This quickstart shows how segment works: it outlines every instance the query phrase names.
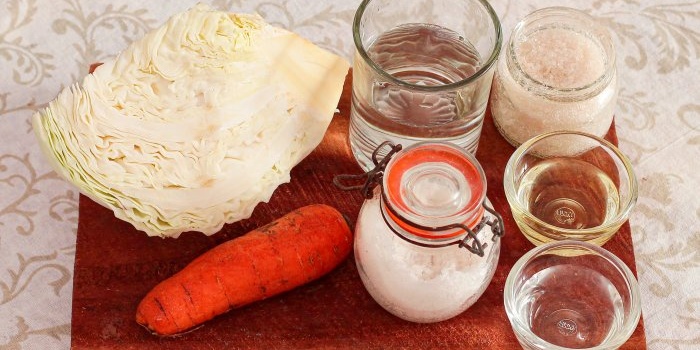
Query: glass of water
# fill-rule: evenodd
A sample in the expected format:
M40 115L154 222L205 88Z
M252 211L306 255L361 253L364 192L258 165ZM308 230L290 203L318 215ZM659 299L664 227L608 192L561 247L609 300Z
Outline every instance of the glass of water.
M364 0L356 12L353 27L353 34L356 47L353 69L353 92L349 137L352 150L356 159L365 170L372 168L371 154L384 140L407 146L422 141L440 141L453 143L472 153L476 151L492 81L494 64L500 51L502 39L500 23L495 12L486 0Z
M514 218L522 233L536 246L554 240L577 240L602 245L610 239L628 218L637 200L638 190L636 178L629 160L611 143L594 135L573 131L558 131L539 135L525 142L513 153L506 166L504 177L504 190Z
M511 270L507 278L504 291L504 301L506 312L516 336L524 349L616 349L628 340L638 324L641 312L640 292L637 281L629 268L617 257L603 248L589 243L576 241L555 241L535 248L518 260Z

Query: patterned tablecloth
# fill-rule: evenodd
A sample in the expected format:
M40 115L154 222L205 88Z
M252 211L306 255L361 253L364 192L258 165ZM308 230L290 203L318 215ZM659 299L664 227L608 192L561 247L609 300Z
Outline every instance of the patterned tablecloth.
M90 63L107 59L175 13L191 7L196 1L176 1L1 0L0 5L0 349L64 349L70 346L71 292L78 213L76 189L57 177L43 157L34 138L29 120L33 113L55 97L61 89L81 79L86 73ZM618 53L618 68L622 86L616 116L621 148L632 160L640 182L640 198L631 220L649 349L700 349L700 177L697 173L700 168L700 0L597 0L593 1L515 0L493 0L492 4L501 18L506 37L520 18L538 8L561 5L583 9L597 17L611 30ZM270 22L297 32L321 46L350 59L352 54L351 21L359 0L210 0L216 8L238 12L258 12Z

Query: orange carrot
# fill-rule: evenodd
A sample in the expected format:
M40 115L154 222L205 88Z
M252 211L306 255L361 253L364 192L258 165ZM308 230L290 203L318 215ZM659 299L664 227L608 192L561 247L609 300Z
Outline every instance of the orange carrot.
M311 205L296 210L262 227L215 247L194 260L182 270L154 287L138 305L135 321L159 335L174 335L185 331L231 309L279 294L316 279L331 271L348 256L352 248L352 233L342 215L332 207L324 205Z

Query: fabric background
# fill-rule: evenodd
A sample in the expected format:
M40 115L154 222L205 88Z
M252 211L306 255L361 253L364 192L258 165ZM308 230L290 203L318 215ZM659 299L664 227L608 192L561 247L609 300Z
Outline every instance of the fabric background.
M0 0L0 349L67 349L70 345L71 295L78 211L76 190L53 173L36 145L29 120L32 113L54 98L61 89L81 79L90 63L107 59L175 13L191 7L196 1ZM616 114L621 148L632 160L640 182L640 198L631 220L649 349L700 349L700 202L698 198L700 161L700 1L676 0L598 0L594 1L514 0L492 0L507 37L517 21L533 10L548 6L561 5L582 9L597 17L611 30L618 54L618 68L622 86ZM360 0L212 0L207 2L222 10L259 13L271 23L294 31L323 47L348 58L352 58L351 21Z

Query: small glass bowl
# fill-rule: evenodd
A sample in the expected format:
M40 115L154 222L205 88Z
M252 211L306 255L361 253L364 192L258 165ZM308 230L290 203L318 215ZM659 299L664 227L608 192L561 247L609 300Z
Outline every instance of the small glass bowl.
M517 148L506 165L504 177L504 188L513 216L521 231L533 244L538 245L552 241L571 239L602 245L610 239L627 219L637 200L638 190L636 178L629 160L612 143L591 134L574 131L558 131L539 135L527 141Z
M507 277L504 293L505 309L515 334L524 349L616 349L628 340L638 324L641 312L640 292L636 279L628 267L617 257L603 248L589 243L569 240L548 243L533 249L518 260Z

